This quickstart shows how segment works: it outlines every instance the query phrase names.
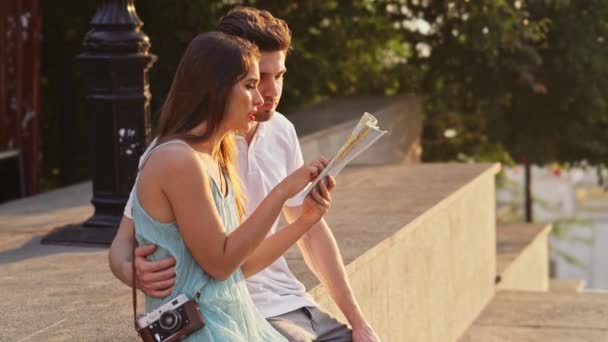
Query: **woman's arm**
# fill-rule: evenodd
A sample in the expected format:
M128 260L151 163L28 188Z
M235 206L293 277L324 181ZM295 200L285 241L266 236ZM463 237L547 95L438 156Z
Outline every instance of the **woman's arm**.
M333 177L329 177L328 185L326 187L325 182L319 182L319 188L315 188L305 200L302 207L302 214L294 221L271 236L266 238L241 267L244 275L247 278L266 268L282 255L307 232L314 224L320 220L330 207L331 203L331 193L335 188L335 181Z
M271 191L252 215L230 234L226 233L214 202L209 178L195 152L180 146L159 149L148 162L147 167L160 169L157 173L151 172L152 182L159 182L163 194L169 202L176 222L187 246L197 263L214 278L227 279L259 245L264 239L287 199L298 192L322 170L322 164L304 167L287 178ZM139 183L146 182L146 170L144 169ZM137 193L141 194L141 187Z
M305 224L296 220L276 233L263 240L263 241L259 246L247 259L242 265L241 268L245 278L248 278L264 269L274 262L278 258L284 254L291 246L299 240L301 236L307 232L312 226L312 224Z

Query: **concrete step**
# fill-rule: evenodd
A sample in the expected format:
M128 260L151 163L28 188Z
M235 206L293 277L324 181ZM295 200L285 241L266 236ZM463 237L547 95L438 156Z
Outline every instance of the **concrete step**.
M585 280L575 279L551 279L549 283L550 291L555 292L569 292L578 293L583 291L585 286Z
M608 293L567 293L524 291L506 291L498 291L493 299L469 329L458 341L463 342L572 342L578 341L593 342L608 341Z
M516 290L547 291L549 287L548 256L548 236L551 230L551 225L518 223L519 224L502 224L497 226L497 255L496 264L497 272L497 290Z

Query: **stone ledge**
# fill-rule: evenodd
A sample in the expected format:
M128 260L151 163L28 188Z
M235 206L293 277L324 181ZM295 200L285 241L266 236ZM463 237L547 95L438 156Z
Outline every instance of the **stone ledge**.
M409 166L359 167L349 169L347 174L340 175L332 209L326 217L342 251L352 288L363 310L384 341L453 341L467 329L495 293L494 279L496 274L494 177L499 165L481 164L422 164ZM292 250L287 257L295 273L304 283L313 297L334 315L342 316L325 289L307 269L297 252Z
M542 224L534 224L519 223L515 224L502 224L497 226L497 288L500 289L548 291L548 235L552 229L552 225Z
M376 96L335 99L304 109L289 116L301 137L300 142L304 160L311 160L320 155L324 155L329 158L340 148L359 120L364 111L370 112L378 118L380 128L388 132L384 137L349 163L349 165L378 165L408 163L419 163L421 154L420 139L422 128L422 108L420 98L412 95L402 95L392 97Z
M549 284L549 290L553 292L562 292L579 293L583 291L585 287L585 280L575 279L550 279Z
M365 262L384 249L391 247L393 241L406 232L399 232L404 227L415 229L424 229L417 224L428 216L431 209L439 211L455 200L456 194L462 191L465 186L475 179L485 174L493 175L499 170L498 164L479 164L434 163L424 164L371 167L348 167L345 173L339 175L337 181L338 186L333 196L334 202L326 218L338 242L345 264L349 265L358 258L357 262ZM309 290L320 284L315 276L307 269L297 248L293 247L285 254L294 273Z
M455 301L462 304L452 306L476 313L489 298L495 272L493 240L494 236L493 187L496 165L450 164L348 168L338 179L340 188L336 191L334 206L328 216L347 264L347 270L353 279L353 286L364 310L385 341L401 341L396 336L405 336L403 331L428 337L420 340L445 341L444 337L467 329L458 312L445 312L446 302ZM136 338L132 330L130 289L113 277L107 264L107 249L39 245L40 237L58 225L85 221L92 213L90 202L91 183L85 183L0 206L0 270L3 294L0 309L3 313L3 339L19 340L38 333L33 339L48 341L132 341ZM328 297L301 261L290 258L294 270L321 303L327 305ZM451 263L462 246L470 246L472 240L485 257L464 253L463 258L477 262L475 267L460 267L457 273ZM453 296L452 284L458 284L457 288L467 288L478 283L484 290ZM441 317L445 322L430 329L432 317ZM388 282L389 277L418 277ZM468 200L480 204L471 209Z

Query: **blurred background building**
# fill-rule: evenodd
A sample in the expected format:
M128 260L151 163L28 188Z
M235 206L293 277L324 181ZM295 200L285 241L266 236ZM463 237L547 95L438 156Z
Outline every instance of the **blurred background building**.
M0 189L0 202L38 192L40 187L40 115L39 104L41 49L41 20L39 0L9 0L0 2Z

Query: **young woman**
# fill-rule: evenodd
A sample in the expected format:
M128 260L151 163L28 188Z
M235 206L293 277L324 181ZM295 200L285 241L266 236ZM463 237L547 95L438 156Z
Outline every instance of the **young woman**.
M188 337L186 341L286 341L257 311L249 296L243 273L252 272L270 264L325 214L330 205L335 182L330 178L327 187L323 183L306 198L301 217L273 237L272 243L258 249L278 215L286 200L300 192L327 164L323 158L299 169L279 183L263 201L255 212L241 223L244 210L243 199L233 163L233 135L235 131L245 131L254 119L253 114L263 101L257 89L259 76L257 48L244 40L217 32L198 35L189 45L180 62L171 88L162 109L159 121L157 146L148 154L136 182L133 210L137 240L140 245L153 244L159 246L150 258L156 260L171 256L176 258L176 284L171 294L161 300L146 296L146 307L148 311L165 303L181 293L193 299L200 290L199 307L206 321L205 327Z

